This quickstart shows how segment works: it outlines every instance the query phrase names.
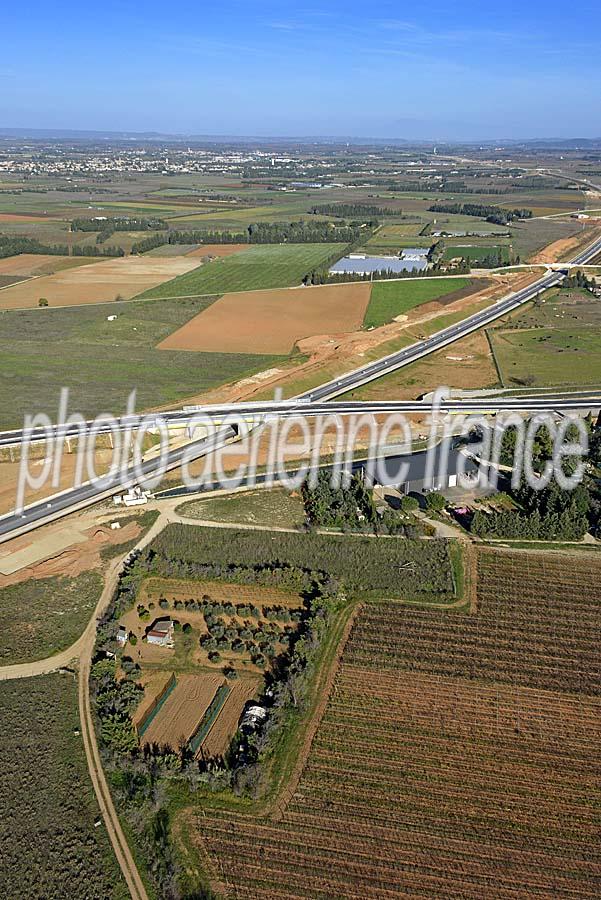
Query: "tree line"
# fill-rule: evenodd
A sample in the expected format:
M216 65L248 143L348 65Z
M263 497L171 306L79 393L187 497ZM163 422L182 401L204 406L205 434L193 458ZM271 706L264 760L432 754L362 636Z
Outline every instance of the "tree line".
M505 187L478 186L470 187L462 182L452 182L415 181L411 182L400 182L383 185L384 188L390 192L403 193L407 192L416 193L435 193L448 192L466 194L476 194L480 195L484 193L497 196L513 193L521 187L524 189L526 185L517 184L509 185Z
M125 255L125 251L121 247L109 246L100 248L96 245L86 246L80 246L76 245L71 248L67 245L45 245L32 238L0 234L0 258L6 258L12 256L26 253L40 255L74 256L83 257L121 257Z
M585 420L589 434L588 468L581 483L571 491L560 488L554 480L544 490L535 490L523 480L518 488L508 488L508 494L517 503L518 509L489 513L479 510L475 513L470 526L472 532L481 537L497 537L551 540L581 540L589 530L596 536L601 535L601 488L599 482L594 476L594 470L601 466L601 424L593 422L590 416ZM536 432L533 447L533 470L541 474L545 465L553 457L553 441L547 428L543 425ZM517 430L511 426L504 433L501 447L500 462L507 466L514 467L517 442ZM563 462L563 469L566 475L572 475L576 465L575 458L566 457ZM568 431L567 440L576 440L577 435L575 428Z
M73 219L71 223L71 230L75 232L95 232L105 230L110 230L111 232L134 231L148 231L167 230L168 226L165 221L157 217L139 217L121 216L104 219L82 217Z
M434 263L430 268L417 270L406 270L396 271L389 269L376 271L369 273L333 273L326 269L314 270L306 275L302 283L310 286L328 284L339 284L353 282L365 282L411 278L430 277L445 277L448 273L447 269L440 263ZM460 262L452 269L453 274L469 274L471 270L469 260L461 258Z
M292 243L342 243L351 244L367 240L380 224L375 220L367 222L336 223L299 220L295 222L281 223L252 223L242 232L198 230L170 231L163 236L152 236L133 245L132 252L143 252L166 243L171 244L269 244Z
M452 203L440 202L432 204L429 208L429 212L438 212L478 217L495 224L506 225L515 219L527 219L532 218L532 210L524 208L519 208L507 210L499 206L470 203Z
M309 213L315 215L327 215L335 217L355 219L370 220L381 218L392 215L396 216L401 215L402 210L396 210L380 207L375 205L344 203L331 203L327 204L318 204L311 207Z

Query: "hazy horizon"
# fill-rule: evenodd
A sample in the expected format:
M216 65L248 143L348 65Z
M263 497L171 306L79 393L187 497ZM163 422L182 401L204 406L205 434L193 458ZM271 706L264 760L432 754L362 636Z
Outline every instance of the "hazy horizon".
M165 134L288 137L310 135L360 139L463 142L583 138L598 138L601 96L590 87L601 82L601 66L594 37L601 22L600 8L591 4L578 8L578 18L568 19L564 6L535 0L526 7L510 3L497 10L469 0L452 6L437 0L425 7L399 12L397 5L385 0L372 12L354 0L344 5L334 0L325 10L293 1L284 8L271 0L260 0L250 7L236 0L205 8L184 1L173 15L154 0L142 8L132 8L107 0L101 14L68 0L52 8L35 0L25 14L21 8L6 8L2 15L5 34L10 35L0 65L0 120L7 128L129 132L160 132Z
M451 145L459 144L506 145L527 145L537 143L546 143L553 144L587 142L601 142L601 137L597 132L590 135L577 134L562 136L554 135L538 136L526 135L513 137L499 136L492 138L482 138L476 137L455 140L442 137L381 137L370 135L361 136L346 134L294 134L278 135L270 134L169 132L161 130L144 131L112 129L99 129L16 127L0 125L0 138L63 139L82 137L109 139L133 140L137 138L149 140L199 141L216 142L268 142L272 141L280 143L293 142L309 144L319 142L365 145L370 143L381 144L426 145L446 144Z

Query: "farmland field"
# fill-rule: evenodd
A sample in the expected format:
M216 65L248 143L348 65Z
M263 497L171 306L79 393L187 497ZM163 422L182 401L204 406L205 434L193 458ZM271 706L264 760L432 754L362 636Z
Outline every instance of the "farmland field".
M175 301L122 302L72 309L8 311L1 314L0 347L0 420L3 427L20 427L26 412L37 411L56 417L60 389L64 384L70 387L70 409L89 417L104 412L124 411L127 395L132 389L137 388L137 410L175 402L227 381L238 379L269 367L280 359L272 356L206 353L182 353L156 350L157 344L212 302L212 298L190 299ZM115 321L107 322L108 314L118 316Z
M209 859L215 885L228 885L228 896L239 898L310 898L455 897L497 900L526 896L595 898L601 890L600 841L601 659L597 638L601 610L596 594L601 564L593 555L580 560L577 571L565 554L498 553L484 550L479 557L478 612L467 616L386 602L365 605L349 637L326 708L292 794L263 814L205 807L196 819L196 844Z
M176 686L157 715L144 731L142 742L148 744L168 745L177 749L181 742L187 742L200 722L219 688L224 682L224 677L214 674L190 675L179 675Z
M97 263L97 259L82 257L69 257L39 254L19 254L19 255L0 259L0 275L13 274L21 276L48 275L69 268L74 268L92 263Z
M81 635L92 614L102 590L102 579L97 572L86 572L74 578L63 576L22 582L0 589L0 631L3 635L0 650L0 663L6 665L44 658L68 647Z
M207 256L226 257L248 250L251 245L247 244L202 244L186 254L189 257L203 257Z
M500 327L491 329L489 333L504 384L509 386L517 384L531 385L594 384L600 379L599 362L601 355L601 336L599 332L601 313L599 301L586 292L566 289L558 293L549 293L544 305L536 306L513 319L510 328Z
M270 490L262 489L240 493L235 493L204 499L193 500L182 504L177 509L178 514L194 519L222 522L284 527L295 527L301 525L305 520L304 506L300 496L291 494L283 489L275 488Z
M117 299L129 299L143 290L173 278L179 274L192 271L198 266L198 260L181 257L159 258L137 257L127 257L108 260L74 268L52 275L42 277L0 291L0 309L12 309L37 307L40 298L45 298L52 307L72 306L82 304L100 303Z
M146 257L161 257L186 256L196 249L198 245L194 243L184 244L173 244L165 243L142 254Z
M258 679L242 677L231 686L219 714L201 744L202 755L207 758L223 757L237 729L238 723L246 702L250 700L256 696L259 685Z
M415 239L417 243L413 246L430 246L434 239L428 238L424 239L418 236L424 226L424 222L417 221L413 223L394 224L381 226L377 231L365 244L365 250L370 253L385 253L396 252Z
M544 247L559 239L569 238L578 233L582 226L573 221L534 219L512 223L512 241L515 252L521 257L523 261L539 251Z
M0 274L0 289L15 284L19 283L21 281L25 280L24 276L12 275L6 275Z
M382 325L422 304L437 300L446 303L465 295L465 289L474 284L474 291L478 290L478 285L468 278L434 278L432 279L403 279L396 281L373 282L370 301L364 319L364 326L369 327Z
M323 267L339 250L342 257L346 244L284 244L280 245L252 245L243 252L213 262L193 272L183 275L149 290L141 296L152 297L170 297L224 293L231 291L240 291L286 287L300 284L304 276L313 269Z
M442 602L455 599L455 585L447 541L424 541L390 537L375 540L364 536L301 534L175 524L170 524L153 540L148 552L152 553L153 574L175 575L180 567L195 573L195 577L202 577L205 569L219 569L221 578L236 581L236 567L251 567L256 571L264 568L268 571L291 567L304 571L324 572L339 579L348 591L355 593L373 592L380 596L383 591L393 596L436 598Z
M0 747L2 823L0 827L0 849L4 896L16 898L32 897L71 900L76 897L125 899L130 896L122 879L103 824L95 829L94 824L100 815L86 767L77 708L77 686L73 676L54 674L21 681L0 682L0 701L3 723Z
M328 285L295 289L271 290L226 294L162 342L158 349L177 350L193 350L209 352L260 353L285 355L291 352L297 341L315 335L354 331L360 328L369 300L371 287L369 283L356 284Z
M451 246L446 247L443 257L446 261L459 257L463 257L470 260L473 265L477 266L480 261L486 257L494 255L501 254L501 261L500 265L508 264L510 260L508 247L496 245L461 244L463 245L456 244Z

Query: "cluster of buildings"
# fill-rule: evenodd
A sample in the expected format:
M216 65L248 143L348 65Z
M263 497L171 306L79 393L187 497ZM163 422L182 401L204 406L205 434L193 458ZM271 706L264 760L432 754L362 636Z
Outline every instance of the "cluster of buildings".
M170 648L174 648L174 636L175 624L173 620L168 619L156 619L146 632L145 636L148 644L153 644L159 646ZM129 641L129 634L127 628L123 625L119 625L116 636L116 640L119 645L123 647Z

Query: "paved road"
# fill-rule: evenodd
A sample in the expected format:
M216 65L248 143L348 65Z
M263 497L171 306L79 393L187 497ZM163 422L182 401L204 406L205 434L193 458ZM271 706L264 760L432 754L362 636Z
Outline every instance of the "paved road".
M563 274L554 272L546 275L533 284L497 302L493 306L441 331L422 341L305 393L294 399L280 404L237 404L221 408L233 413L244 410L250 415L262 408L264 414L290 415L308 411L308 405L332 399L384 374L394 371L444 347L519 307L546 289L561 282ZM25 508L21 514L0 517L0 543L85 506L109 497L120 488L127 488L139 480L130 468L118 473L103 485L87 483ZM198 459L223 446L236 435L231 427L223 427L216 435L170 451L166 470L177 468L184 459ZM501 402L515 404L512 408L540 408L540 401L535 401L539 406L530 407L524 398L472 402L480 410L494 410ZM601 253L601 238L575 258L573 262L582 264ZM141 476L150 476L156 469L157 461L153 459L142 464L140 471ZM567 410L578 408L571 399L564 405L559 401L554 401L553 408ZM160 414L165 420L182 415L180 411ZM409 410L411 404L396 402L395 408ZM383 412L390 410L391 404L379 404L379 410ZM469 401L461 401L461 408L471 412ZM333 403L324 408L327 413L337 412ZM359 407L363 413L374 408L376 404ZM347 410L355 410L356 404L342 403Z
M490 307L399 351L301 394L295 399L278 405L271 403L244 403L197 407L217 417L241 411L259 414L270 412L286 415L294 414L295 400L314 403L335 398L385 374L395 371L441 349L518 308L548 288L560 283L565 275L561 272L548 272L531 285L501 299ZM601 237L565 265L567 270L570 265L583 265L601 253ZM168 424L185 424L191 412L176 410L157 414L156 419L161 419ZM23 429L15 429L10 431L0 432L0 447L13 445L20 442L23 436ZM130 416L117 419L117 426L120 430L135 429L143 416ZM60 433L67 436L77 436L78 426L60 428ZM45 439L45 433L42 428L29 434L29 439ZM109 431L109 425L99 426L98 433Z
M153 457L142 464L137 472L131 467L95 483L89 482L25 507L21 513L12 513L0 517L0 543L13 538L115 494L119 489L125 489L141 481L140 476L151 477L158 467L157 457ZM458 399L441 402L440 408L442 412L484 413L502 410L537 411L555 410L559 412L587 411L601 408L601 392L586 391L581 393L539 397L485 397L474 399ZM367 413L380 414L396 412L424 412L432 408L430 401L388 401L373 403L362 403L354 401L331 403L315 403L307 397L296 401L253 405L252 410L246 405L244 415L260 417L264 420L270 416L287 417L299 415L363 414ZM192 442L169 452L165 467L166 471L178 468L184 460L191 461L202 458L212 451L222 447L237 435L232 426L222 426L213 436ZM337 390L348 383L344 377L334 383ZM235 408L240 416L241 406L228 409L229 416Z
M413 413L425 413L430 407L430 400L350 401L315 399L306 394L299 397L283 401L244 402L222 405L205 405L157 414L150 414L149 419L158 425L162 422L184 429L202 424L194 416L207 416L216 426L232 417L259 422L271 415L280 418L294 417L300 414L306 417L318 417L332 414L347 415L370 413L377 415L396 412ZM507 395L489 392L489 398L484 392L471 397L461 396L450 397L441 402L441 410L456 413L476 413L486 409L507 410L535 411L549 408L543 401L544 394L538 391L535 395L519 394ZM0 447L18 445L25 439L37 442L77 436L76 426L52 426L47 436L43 429L36 429L31 435L21 430L0 432ZM595 400L601 395L599 391L584 390L553 394L559 409L586 408L586 402L592 396ZM381 360L367 371L367 367L358 370L361 377L365 372L367 381L382 375L383 362L387 372L413 362L402 352L401 362L397 353L387 367L386 360ZM118 430L136 430L144 416L116 419ZM346 376L327 384L326 388L344 392L348 389ZM108 426L103 426L98 433L111 431ZM419 346L430 346L430 341L424 341ZM90 421L85 427L92 427Z

